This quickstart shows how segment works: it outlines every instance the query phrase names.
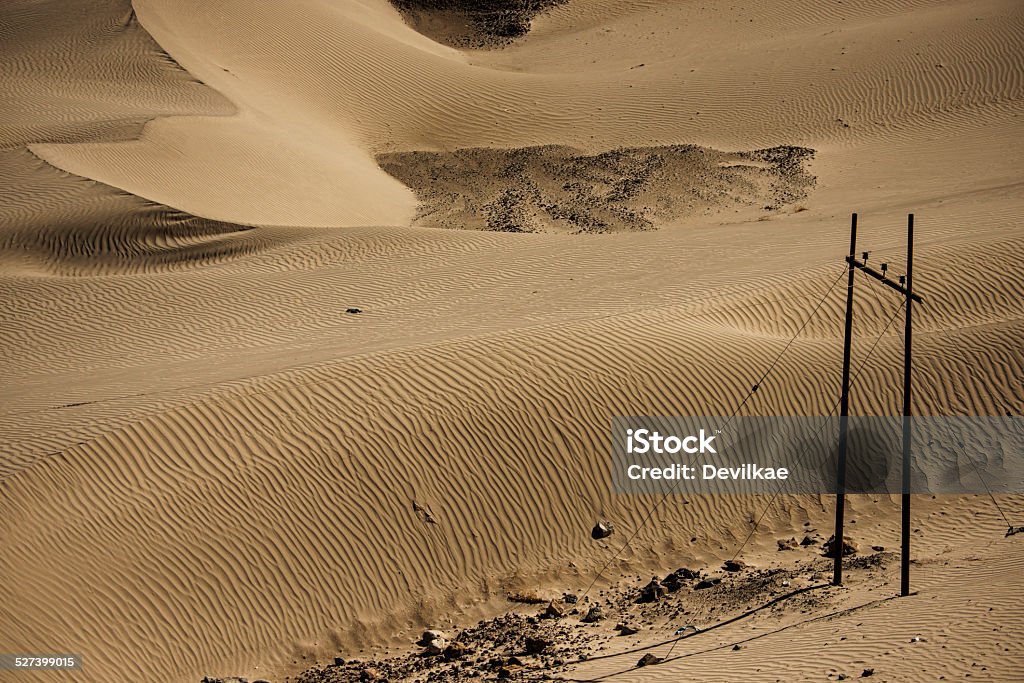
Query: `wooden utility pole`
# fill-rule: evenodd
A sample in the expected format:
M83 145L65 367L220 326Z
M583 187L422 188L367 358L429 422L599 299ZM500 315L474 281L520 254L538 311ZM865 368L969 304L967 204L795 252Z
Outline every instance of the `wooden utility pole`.
M914 298L912 286L913 241L914 214L908 214L906 270L905 285L906 289L904 351L903 434L902 471L901 532L901 596L909 596L910 558L910 547L911 497L910 493L911 477L911 359L912 337L912 306Z
M835 515L835 530L832 551L835 555L833 577L833 585L840 586L842 581L843 534L845 498L846 461L848 435L849 391L851 361L853 310L857 225L857 213L852 213L851 224L850 249L848 259L849 266L846 304L843 363L841 392L840 425L836 482L836 491L837 497Z

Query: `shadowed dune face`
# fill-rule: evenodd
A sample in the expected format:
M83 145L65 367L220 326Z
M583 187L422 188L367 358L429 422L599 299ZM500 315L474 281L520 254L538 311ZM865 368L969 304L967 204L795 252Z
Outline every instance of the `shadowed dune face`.
M532 19L538 14L553 6L564 4L568 0L391 0L392 4L400 11L413 28L434 40L454 47L467 48L485 48L506 45L529 31Z
M683 218L709 214L717 210L742 206L776 211L806 196L815 179L806 169L806 162L813 157L813 151L805 148L781 147L751 152L728 153L690 145L619 149L591 156L568 147L554 146L513 149L464 149L449 153L413 152L380 155L377 160L386 171L416 191L421 203L415 225L460 229L485 229L504 232L544 232L599 233L646 230Z
M0 271L24 275L65 276L152 272L178 268L193 268L249 255L284 240L282 234L272 239L260 229L201 218L56 169L22 148L0 151L0 175L5 181L0 188L0 202L6 209L0 213Z
M0 80L4 87L0 118L0 268L23 275L89 275L151 271L207 264L250 254L268 245L271 241L251 227L205 219L54 168L28 149L36 143L83 143L125 140L140 137L147 120L173 114L232 114L235 106L177 65L140 26L129 1L49 0L5 3L0 12L4 33L0 46Z

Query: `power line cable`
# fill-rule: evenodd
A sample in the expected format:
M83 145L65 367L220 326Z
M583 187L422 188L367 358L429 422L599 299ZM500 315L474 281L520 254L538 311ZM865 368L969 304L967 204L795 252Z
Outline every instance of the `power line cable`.
M942 416L941 422L949 438L947 442L956 444L958 450L970 463L999 515L1007 526L1007 535L1012 535L1016 527L1010 522L1007 515L999 503L977 464L976 460L970 453L961 440L957 438L955 433L949 423L950 416ZM969 374L973 374L973 366L963 348L947 335L955 349L962 359Z
M662 660L659 664L663 664L732 647L736 645L753 641L808 624L829 620L894 600L899 596L893 595L820 615L787 625L737 641L729 642L694 652L686 653ZM728 624L773 604L782 599L791 597L794 593L776 599L756 609L720 623L702 631L677 637L675 641L683 640ZM575 683L594 683L626 674L641 668L635 665L623 670L588 679L564 678L554 679ZM799 589L805 591L827 587L831 584L822 584ZM664 641L641 649L652 649L666 644L671 641ZM629 653L618 653L593 659L606 659ZM543 671L554 671L549 666ZM641 651L638 649L630 652Z
M848 270L844 267L839 274L824 293L810 313L787 343L757 380L721 428L723 430L730 424L775 368L782 357L788 350L821 308L838 283L847 274ZM662 495L660 499L653 505L649 509L639 524L610 558L604 564L582 594L580 601L586 598L597 582L603 577L604 573L638 535L669 496L674 494L681 480L676 480L670 490ZM690 461L689 466L693 466L703 454L699 454Z
M903 307L904 298L873 343L851 379L850 389L852 389L880 341L899 314ZM780 482L771 498L768 502L749 533L731 559L735 560L753 536L764 517L782 490L782 486ZM842 399L835 402L829 412L821 421L808 447L803 450L794 463L801 463L817 442L822 430L834 413Z
M898 316L903 306L904 299L890 318L863 358L850 382L850 390L855 384L857 379L865 368L868 361L871 357L881 339ZM761 512L747 536L732 556L730 561L734 561L740 554L746 545L752 538L773 504L783 490L781 481L777 486L772 496ZM812 440L796 459L793 464L801 463L806 456L817 443L822 430L836 410L842 399L835 402L829 412L820 422L818 428L813 435ZM672 643L668 652L661 662L671 661L671 655L680 639L675 639Z

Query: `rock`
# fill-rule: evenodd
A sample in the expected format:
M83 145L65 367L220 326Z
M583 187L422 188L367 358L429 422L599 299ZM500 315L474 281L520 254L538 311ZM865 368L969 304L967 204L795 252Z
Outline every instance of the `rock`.
M346 313L349 314L358 314L362 313L362 310L358 308L352 307L346 309Z
M563 595L563 601L567 604L577 604L579 598L575 594L567 593Z
M631 625L624 623L620 623L616 625L615 630L619 631L619 635L626 636L633 635L639 632L639 630Z
M344 666L346 662L344 658L340 657L335 657L334 660L334 666Z
M874 669L872 668L866 668L861 672L861 677L868 677L873 675L874 673Z
M878 545L875 545L871 546L873 551L878 552L882 552L886 549L884 548L886 547Z
M741 646L739 644L735 644L732 649L733 651L737 651L741 650Z
M500 680L506 680L512 678L512 673L509 669L505 667L501 667L497 672L497 678Z
M606 538L612 535L614 531L614 528L611 522L600 520L593 528L591 533L593 540L598 540Z
M525 641L525 652L529 655L536 655L540 654L550 647L551 643L546 639L534 637L528 637Z
M374 668L366 668L361 671L359 675L359 680L364 682L367 681L373 681L384 680L383 676Z
M648 603L655 602L666 595L669 591L660 583L657 578L653 578L642 590L637 602L642 603Z
M840 681L849 679L848 678L848 677L845 673L841 673L837 675L837 680L841 680Z
M858 550L857 544L848 536L844 536L842 544L842 556L847 556L856 554ZM837 545L835 537L833 534L823 546L823 554L827 557L835 557L838 550L833 547Z
M721 582L721 578L717 577L709 577L698 582L694 587L695 590L701 590L713 587Z
M445 639L445 635L442 631L434 630L425 630L422 634L420 640L415 644L422 646L431 641L438 639Z
M681 589L684 584L682 579L674 574L670 574L661 580L661 585L669 592L675 592Z
M795 550L800 547L800 543L794 538L796 537L792 537L788 539L777 539L778 551Z
M689 569L684 567L685 568L680 568L675 571L674 574L685 580L692 580L700 578L700 572L698 571Z
M748 568L747 564L741 560L735 559L731 559L733 560L728 560L723 564L723 568L727 571L732 572L737 572L742 570Z
M803 539L799 542L801 546L808 546L817 544L818 542L817 540L807 535L805 535Z
M694 571L687 568L681 568L669 574L661 580L661 584L670 592L675 592L682 588L685 582L690 580L699 579L699 572Z
M435 656L443 654L448 645L448 642L443 633L435 630L427 630L422 634L421 638L416 644L424 647L424 654L431 656Z
M444 649L443 654L444 659L450 661L462 658L471 651L463 644L457 641L453 641Z
M599 605L593 605L588 611L582 620L585 623L593 623L601 620L604 618L603 611Z
M553 602L550 602L541 615L542 618L553 619L559 619L565 617L565 611L561 606L557 605Z
M651 653L647 653L639 660L636 666L641 667L660 664L664 659Z

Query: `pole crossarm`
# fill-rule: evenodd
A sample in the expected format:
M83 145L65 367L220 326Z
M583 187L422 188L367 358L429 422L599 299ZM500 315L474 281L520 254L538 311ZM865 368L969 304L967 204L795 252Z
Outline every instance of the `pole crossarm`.
M919 303L923 303L923 297L911 291L897 282L887 277L878 271L859 260L848 255L844 260L849 264L891 288Z

